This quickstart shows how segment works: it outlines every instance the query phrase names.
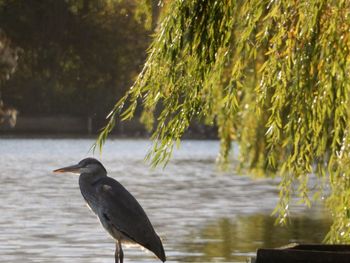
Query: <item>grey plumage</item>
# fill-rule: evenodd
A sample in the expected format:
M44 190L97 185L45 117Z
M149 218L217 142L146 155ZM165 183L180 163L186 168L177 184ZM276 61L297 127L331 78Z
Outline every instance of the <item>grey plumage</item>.
M55 170L55 172L73 172L80 173L79 182L80 189L83 196L87 203L95 214L97 215L103 226L116 241L116 245L115 262L123 263L123 252L121 244L130 242L138 244L153 252L163 263L166 259L162 243L155 231L145 212L139 203L119 182L107 176L106 170L100 162L93 158L87 158L75 165Z

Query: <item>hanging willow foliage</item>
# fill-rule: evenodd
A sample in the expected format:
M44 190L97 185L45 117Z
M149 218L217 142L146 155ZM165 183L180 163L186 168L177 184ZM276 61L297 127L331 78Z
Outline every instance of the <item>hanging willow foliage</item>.
M175 0L170 2L167 13L160 24L150 49L148 58L141 73L126 95L115 106L109 117L109 122L99 136L98 143L101 147L119 117L123 120L132 118L138 103L144 107L142 120L153 132L154 146L149 156L154 165L169 159L175 142L179 140L194 119L217 126L221 144L219 160L223 163L227 161L233 139L240 145L240 167L267 175L276 173L281 176L280 201L276 208L281 223L285 223L288 213L288 208L292 195L297 194L306 205L311 205L309 176L314 174L327 181L331 189L326 201L334 221L327 238L331 242L350 242L350 160L349 99L350 85L349 78L350 55L350 1L344 0L331 1L319 0L257 0L243 1L193 0L187 1Z

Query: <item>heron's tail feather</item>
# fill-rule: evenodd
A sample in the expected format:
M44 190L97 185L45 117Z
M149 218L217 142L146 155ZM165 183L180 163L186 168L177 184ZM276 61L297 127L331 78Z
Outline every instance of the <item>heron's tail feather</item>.
M167 261L166 260L166 257L165 252L163 247L162 242L158 235L155 235L156 240L154 240L155 242L150 246L144 246L147 248L151 251L163 262Z
M160 243L160 250L158 254L157 255L159 259L163 262L167 261L166 260L166 257L164 249L161 240Z

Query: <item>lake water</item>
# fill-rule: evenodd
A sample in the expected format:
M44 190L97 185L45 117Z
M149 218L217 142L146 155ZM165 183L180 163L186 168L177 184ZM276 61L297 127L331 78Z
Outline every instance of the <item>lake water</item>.
M274 226L274 219L270 215L278 199L277 180L267 179L254 180L246 176L220 172L215 165L215 160L218 150L218 141L184 141L172 160L165 169L151 169L143 160L151 144L145 140L111 140L106 143L102 156L97 155L102 161L110 176L122 183L141 203L162 240L166 251L168 262L246 262L246 258L254 255L258 247L277 247L293 242L321 242L329 226L329 222L320 207L307 210L302 207L295 207L290 227L284 228ZM53 169L76 163L85 157L93 155L87 151L93 143L93 139L0 139L0 180L1 184L0 197L0 262L74 262L109 263L114 262L114 242L105 232L94 215L86 206L80 193L77 175L52 173ZM151 253L135 248L124 248L125 262L160 262Z

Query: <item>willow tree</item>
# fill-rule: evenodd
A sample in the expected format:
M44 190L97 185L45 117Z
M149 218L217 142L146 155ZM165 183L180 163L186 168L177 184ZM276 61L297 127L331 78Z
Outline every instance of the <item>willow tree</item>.
M259 0L241 1L195 0L187 1L175 0L169 2L153 40L146 63L134 84L123 98L117 103L109 116L109 122L101 133L98 142L101 146L118 119L125 120L133 117L137 106L141 104L143 108L142 120L148 128L153 130L154 145L149 156L154 164L167 161L175 144L194 120L216 126L221 143L219 161L226 163L234 140L240 145L240 167L265 175L278 174L281 178L279 203L276 208L281 224L286 221L290 200L296 195L308 206L312 201L310 189L316 187L322 192L322 181L329 185L326 202L333 218L333 224L327 237L330 242L350 242L350 132L349 128L350 56L350 1L301 0L297 1L283 0ZM322 180L309 181L310 176L316 176Z

